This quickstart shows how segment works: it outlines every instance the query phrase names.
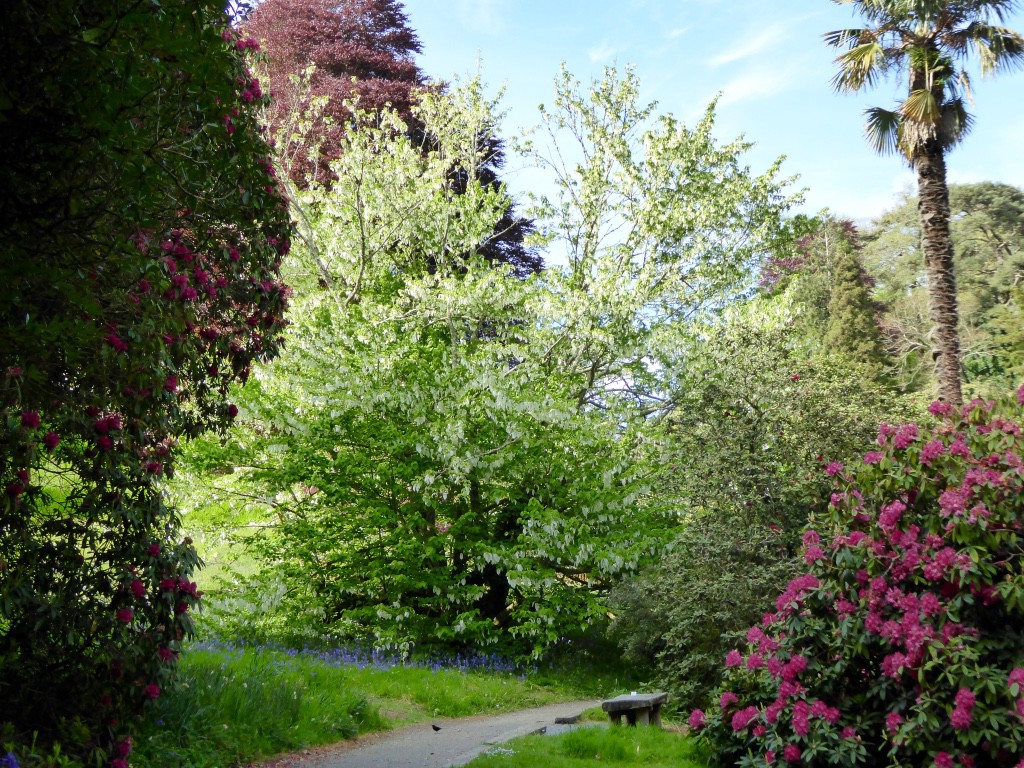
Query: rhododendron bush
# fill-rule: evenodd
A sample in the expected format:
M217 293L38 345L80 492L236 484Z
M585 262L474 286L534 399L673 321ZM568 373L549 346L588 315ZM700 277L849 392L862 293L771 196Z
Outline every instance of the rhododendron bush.
M831 463L826 470L837 482L827 517L803 534L803 557L808 571L792 581L762 622L748 631L746 645L727 654L724 688L707 712L693 711L689 723L740 765L811 765L1024 766L1024 574L1022 568L1024 386L1013 399L998 403L974 401L960 411L945 403L934 403L930 410L939 421L935 427L881 425L877 446L854 468Z
M255 44L232 31L218 2L178 0L155 4L121 0L43 4L13 0L1 4L0 27L17 31L0 62L0 184L6 195L0 211L0 272L5 291L0 328L0 723L28 738L61 739L69 752L92 763L109 757L114 768L128 764L130 717L165 690L200 594L190 576L198 560L190 541L180 539L177 513L166 505L158 482L171 472L177 439L228 425L237 411L227 400L229 384L246 379L251 363L271 357L278 347L286 295L278 270L292 232L254 112L265 97L244 60Z

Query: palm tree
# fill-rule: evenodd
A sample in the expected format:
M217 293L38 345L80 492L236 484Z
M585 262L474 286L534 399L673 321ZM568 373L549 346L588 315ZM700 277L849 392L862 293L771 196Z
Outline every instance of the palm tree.
M935 360L939 397L956 404L961 404L958 316L952 246L949 229L950 212L946 176L945 154L968 134L973 120L964 103L971 100L970 78L962 65L976 54L983 77L1024 65L1024 36L1000 24L1020 5L1019 0L832 0L838 4L853 4L870 26L833 31L824 36L827 45L848 49L835 59L840 68L832 82L837 91L854 92L873 85L891 71L907 74L908 96L893 110L868 108L865 132L871 145L881 154L900 151L917 174L922 241L929 291L932 354Z

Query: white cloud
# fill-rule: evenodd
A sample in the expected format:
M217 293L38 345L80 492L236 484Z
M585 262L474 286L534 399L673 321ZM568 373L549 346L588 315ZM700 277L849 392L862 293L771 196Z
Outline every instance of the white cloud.
M781 38L781 27L777 25L772 25L753 38L738 47L733 47L718 56L714 57L709 63L713 66L719 66L741 60L757 54L768 48Z
M760 98L766 98L774 95L786 89L790 84L784 74L777 72L769 72L762 69L756 69L744 73L730 81L721 88L722 95L719 101L720 107Z
M602 41L599 45L592 47L588 50L588 56L590 61L595 64L607 62L614 58L617 52L617 48L606 41Z
M463 26L492 35L499 35L505 30L506 24L504 16L504 11L507 4L505 0L459 0L458 7L458 14Z
M681 36L687 32L690 28L688 25L683 27L673 28L667 32L666 37L669 39L675 39Z

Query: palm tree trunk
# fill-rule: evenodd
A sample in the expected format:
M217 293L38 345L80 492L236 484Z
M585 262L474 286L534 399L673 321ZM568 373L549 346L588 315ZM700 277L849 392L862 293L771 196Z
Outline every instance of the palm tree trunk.
M929 306L932 325L930 337L940 398L957 406L962 404L958 313L952 242L949 227L950 211L944 152L938 141L930 140L912 160L918 179L918 203L921 226L922 250L924 255L929 292Z

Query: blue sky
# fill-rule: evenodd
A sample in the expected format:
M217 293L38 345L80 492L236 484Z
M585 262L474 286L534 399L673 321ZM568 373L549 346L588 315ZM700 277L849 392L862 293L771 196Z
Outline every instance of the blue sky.
M635 65L646 101L658 101L659 109L692 124L716 93L720 93L716 133L723 142L742 134L757 145L746 158L753 170L764 170L778 155L785 155L784 174L800 176L798 186L805 187L808 213L827 207L836 214L864 221L888 209L915 178L897 156L877 157L862 137L863 111L868 106L891 107L905 84L894 77L867 94L838 95L830 89L835 51L824 46L820 37L827 31L860 25L851 7L822 0L590 0L405 0L406 12L424 47L419 66L432 78L475 73L478 64L492 92L505 85L506 133L538 123L537 104L551 102L553 83L561 61L583 82L599 75L606 64ZM1009 72L984 80L974 71L975 131L947 157L950 182L1001 181L1024 188L1024 72ZM511 163L506 178L514 192L536 182L533 174L518 173ZM1024 13L1018 12L1007 26L1024 32Z

